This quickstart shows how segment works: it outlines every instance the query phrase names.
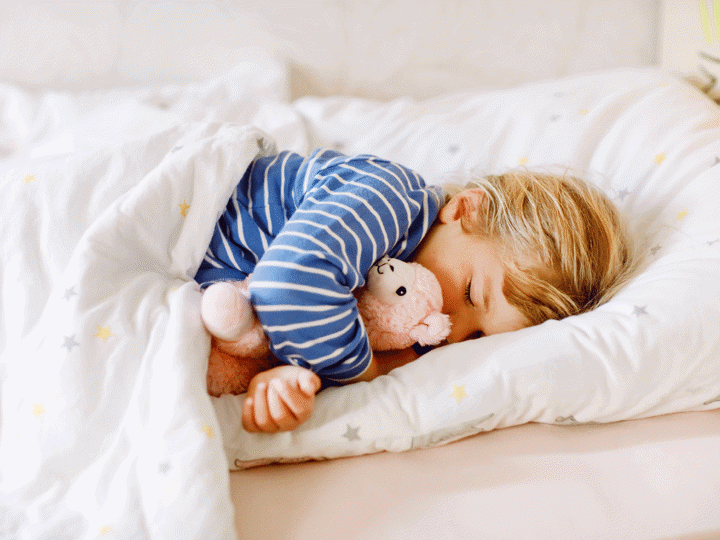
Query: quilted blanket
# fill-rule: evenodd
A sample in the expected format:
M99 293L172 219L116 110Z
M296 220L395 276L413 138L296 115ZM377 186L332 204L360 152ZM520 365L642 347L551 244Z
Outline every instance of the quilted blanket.
M228 493L228 468L217 423L204 381L210 343L199 316L200 291L192 278L203 256L218 215L251 160L270 151L273 143L258 129L234 124L202 123L172 128L103 152L33 163L11 169L2 185L4 215L0 224L3 258L3 313L18 313L4 320L0 425L0 521L9 537L50 538L234 538L233 512ZM44 278L29 282L39 264Z

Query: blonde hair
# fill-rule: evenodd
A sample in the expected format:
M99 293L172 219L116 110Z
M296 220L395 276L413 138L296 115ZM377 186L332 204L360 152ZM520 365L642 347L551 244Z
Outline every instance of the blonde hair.
M475 233L494 242L499 247L505 270L503 292L508 302L518 308L534 325L549 319L558 319L586 312L606 302L631 276L637 263L634 246L627 229L616 207L597 187L567 174L538 173L519 168L500 175L474 176L464 188L480 187L487 195L482 206L473 214L462 216L462 225L466 232ZM448 195L461 190L449 187Z

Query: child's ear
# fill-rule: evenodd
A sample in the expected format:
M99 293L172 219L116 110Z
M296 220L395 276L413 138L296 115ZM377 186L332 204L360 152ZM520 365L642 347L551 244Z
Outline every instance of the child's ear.
M453 196L440 211L439 216L440 221L444 223L448 223L459 220L463 218L473 218L482 209L486 207L487 199L487 193L481 188L470 188L462 191Z

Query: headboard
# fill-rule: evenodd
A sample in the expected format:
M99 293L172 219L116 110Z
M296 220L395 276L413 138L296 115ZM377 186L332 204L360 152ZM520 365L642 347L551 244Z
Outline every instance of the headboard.
M283 59L288 67L290 98L306 95L350 95L373 98L390 98L402 95L420 98L475 87L494 88L608 68L645 66L657 64L657 31L661 8L660 0L426 0L314 0L292 1L243 0L166 2L126 0L88 2L1 0L0 5L0 80L31 88L46 87L68 90L131 86L206 79L220 75L257 50Z

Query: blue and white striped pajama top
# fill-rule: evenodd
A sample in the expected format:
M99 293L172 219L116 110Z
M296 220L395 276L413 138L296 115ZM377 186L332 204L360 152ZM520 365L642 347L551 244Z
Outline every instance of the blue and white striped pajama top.
M250 286L251 302L270 340L273 353L283 362L308 368L319 375L325 384L340 383L362 374L371 362L371 349L351 291L363 286L370 267L384 255L404 259L411 255L435 219L444 200L441 188L427 187L421 177L405 167L370 155L349 157L331 150L319 149L306 158L290 152L258 159L245 172L216 226L208 251L195 278L203 286L222 280L241 280L253 272Z

